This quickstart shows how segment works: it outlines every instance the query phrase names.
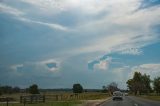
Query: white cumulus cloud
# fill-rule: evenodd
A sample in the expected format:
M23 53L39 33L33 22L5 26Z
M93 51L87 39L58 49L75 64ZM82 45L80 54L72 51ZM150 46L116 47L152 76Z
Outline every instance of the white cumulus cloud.
M107 60L102 60L104 61L100 61L97 65L96 63L94 66L95 71L97 69L103 70L107 70L109 66L109 62L105 61Z
M135 66L131 68L131 72L129 76L131 76L129 77L133 76L134 72L136 72L137 71L143 73L141 74L145 74L146 72L146 74L151 76L152 79L156 77L160 76L160 63L155 63L157 64L153 63L149 63L151 64L143 64L136 66Z

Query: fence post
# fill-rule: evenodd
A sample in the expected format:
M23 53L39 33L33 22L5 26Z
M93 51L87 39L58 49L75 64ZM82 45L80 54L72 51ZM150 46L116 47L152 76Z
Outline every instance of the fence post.
M26 98L24 98L24 102L23 100L24 106L25 106L26 102Z
M32 95L31 94L30 99L31 104L33 99Z
M9 100L7 96L6 98L7 106L8 106L8 105Z
M58 101L58 95L56 95L56 101Z
M45 95L43 95L43 103L45 103Z
M22 100L22 96L20 96L20 103L24 102Z
M62 94L60 95L61 97L61 101L62 99Z

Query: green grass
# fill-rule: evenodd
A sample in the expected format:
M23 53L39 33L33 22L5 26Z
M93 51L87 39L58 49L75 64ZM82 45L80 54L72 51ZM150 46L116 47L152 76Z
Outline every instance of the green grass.
M109 95L105 93L98 93L92 92L94 93L84 93L80 94L80 97L83 97L80 99L85 100L93 100L100 99L104 99L109 97Z
M73 93L69 93L63 92L64 93L54 92L51 92L43 94L46 96L46 101L49 102L56 101L56 96L54 95L59 95L58 98L58 100L63 101L78 100L88 100L103 99L108 98L109 96L108 94L99 92L87 92L79 94L78 93L78 97L74 96L74 94ZM7 94L9 95L4 94L6 95L1 95L0 97L9 97L14 98L14 100L19 102L20 100L20 96L23 95L27 95L29 94L22 93L18 93L16 94L9 94L11 95ZM62 99L61 97L60 95L62 95ZM72 94L73 96L71 96Z
M99 92L87 92L79 94L78 97L72 96L71 98L71 95L75 95L73 93L69 92L61 92L63 93L57 92L49 92L44 94L46 97L46 103L30 104L26 104L25 106L74 106L79 105L84 103L82 101L88 100L103 99L108 98L109 96L108 94ZM15 102L19 102L20 100L20 96L23 95L27 95L29 94L21 93L17 93L19 94L15 94L1 95L0 97L10 97L14 98ZM18 103L13 103L11 104L10 102L9 106L23 106L25 105ZM62 95L62 99L61 96L59 96L58 102L55 97L55 96L56 95ZM0 102L0 106L6 106L6 104L1 104Z
M25 106L75 106L80 105L83 103L80 101L60 101L62 102L59 101L57 102L52 102L42 103L30 104L26 104ZM9 106L24 106L24 105L25 104L15 103L9 103ZM6 106L6 104L0 104L0 106Z
M145 99L148 99L153 100L160 101L160 96L151 96L143 95L141 96L137 96Z

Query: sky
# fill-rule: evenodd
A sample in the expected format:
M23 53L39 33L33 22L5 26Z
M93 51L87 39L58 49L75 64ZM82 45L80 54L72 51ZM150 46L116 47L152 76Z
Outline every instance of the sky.
M112 82L116 82L119 88L126 89L126 81L133 77L133 73L136 71L150 75L151 79L160 76L160 0L0 0L0 85L5 85L18 86L24 88L36 83L41 88L72 88L74 83L80 83L84 88L101 89L103 85L107 85Z

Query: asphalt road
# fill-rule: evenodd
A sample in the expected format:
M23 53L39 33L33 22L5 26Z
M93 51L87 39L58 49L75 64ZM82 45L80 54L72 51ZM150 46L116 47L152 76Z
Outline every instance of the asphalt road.
M102 106L160 106L160 101L156 101L148 100L136 97L131 96L128 96L124 97L125 98L121 101L113 101L112 99L108 100L101 105Z

